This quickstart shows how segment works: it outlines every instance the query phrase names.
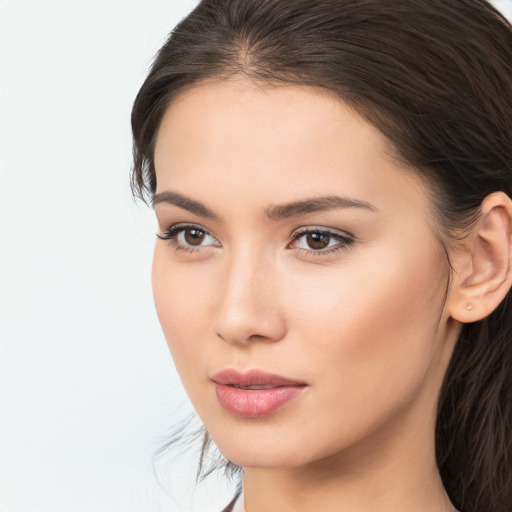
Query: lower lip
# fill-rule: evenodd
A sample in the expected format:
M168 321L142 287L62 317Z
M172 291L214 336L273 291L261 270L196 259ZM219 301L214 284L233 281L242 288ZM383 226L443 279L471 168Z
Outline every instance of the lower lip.
M287 386L265 389L251 390L236 388L231 386L214 383L216 394L221 406L228 412L235 416L250 418L257 418L269 415L273 413L288 403L302 394L306 386Z

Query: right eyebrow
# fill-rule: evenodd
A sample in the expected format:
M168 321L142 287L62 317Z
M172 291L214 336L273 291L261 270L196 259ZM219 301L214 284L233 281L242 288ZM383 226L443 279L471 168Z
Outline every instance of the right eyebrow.
M166 191L157 194L153 197L152 204L153 207L158 204L163 203L174 205L184 209L196 215L218 221L221 220L214 212L201 202L188 198L178 193L170 191Z

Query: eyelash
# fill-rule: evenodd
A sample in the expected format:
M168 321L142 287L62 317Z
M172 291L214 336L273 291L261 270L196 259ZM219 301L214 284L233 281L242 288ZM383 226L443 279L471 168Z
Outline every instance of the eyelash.
M342 234L338 232L336 232L323 228L306 228L300 230L293 235L291 243L296 243L303 237L309 234L318 234L324 236L328 236L330 240L334 240L338 243L333 247L321 250L305 249L299 249L300 251L304 251L309 254L315 256L322 256L335 254L349 249L350 246L354 244L355 240L353 236L347 233Z
M347 250L354 244L355 240L351 234L347 233L342 234L338 232L334 232L324 228L306 228L300 230L294 234L289 245L295 243L308 234L317 234L327 236L341 244L328 249L323 250L303 249L299 248L300 252L304 252L314 256L321 256L330 255ZM157 238L161 240L166 241L177 251L184 251L188 253L194 253L202 251L204 246L185 246L177 242L177 236L182 232L189 230L195 230L213 237L209 232L200 226L191 224L185 225L173 225L168 228L162 233L157 234Z
M177 251L184 251L188 253L193 253L198 252L202 250L202 246L192 247L194 246L185 246L178 243L176 239L178 235L182 232L189 230L195 230L208 235L212 236L209 232L199 226L190 224L191 225L173 225L168 228L161 234L157 234L157 238L161 240L168 241L171 246Z

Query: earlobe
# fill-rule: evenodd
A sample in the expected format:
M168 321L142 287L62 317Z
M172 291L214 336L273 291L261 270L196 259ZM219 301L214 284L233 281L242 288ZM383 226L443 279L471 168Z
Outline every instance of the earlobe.
M501 192L496 192L486 197L481 205L481 214L467 238L468 243L458 261L448 305L450 314L454 319L464 323L471 323L485 318L495 310L504 298L512 286L512 274L511 270L512 260L512 201L507 195Z

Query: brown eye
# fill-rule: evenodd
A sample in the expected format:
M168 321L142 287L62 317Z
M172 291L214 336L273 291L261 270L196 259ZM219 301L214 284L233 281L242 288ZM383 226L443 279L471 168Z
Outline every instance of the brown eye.
M332 231L325 229L308 228L295 234L290 247L299 249L308 253L318 255L327 255L347 249L355 243L354 237L348 233L340 231Z
M205 232L197 229L191 228L184 230L184 238L187 244L190 245L201 245L205 238Z
M198 226L190 225L175 225L170 227L161 234L157 234L157 237L162 240L166 241L177 250L183 250L193 252L198 251L202 251L208 248L215 247L219 248L222 246L218 239L217 239L207 231Z
M319 250L326 248L329 244L331 237L331 235L323 233L316 232L306 234L306 242L308 246L312 249Z

